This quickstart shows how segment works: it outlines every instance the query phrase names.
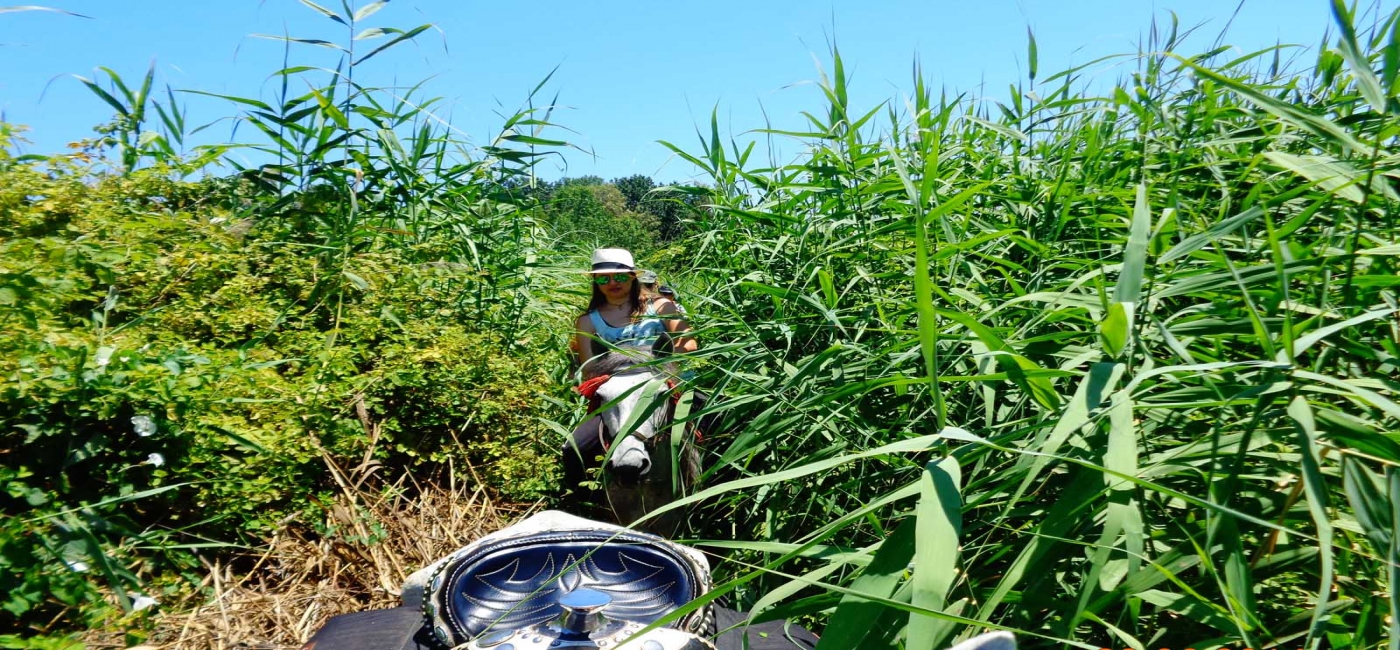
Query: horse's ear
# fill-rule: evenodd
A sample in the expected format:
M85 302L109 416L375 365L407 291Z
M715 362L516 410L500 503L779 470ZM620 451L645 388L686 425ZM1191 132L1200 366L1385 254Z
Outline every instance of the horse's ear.
M674 351L673 339L668 332L663 331L658 336L652 347L652 352L653 356L659 358L671 355Z

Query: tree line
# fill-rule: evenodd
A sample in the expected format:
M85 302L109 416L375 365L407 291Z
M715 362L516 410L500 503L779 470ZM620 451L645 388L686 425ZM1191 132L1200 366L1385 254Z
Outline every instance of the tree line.
M595 175L562 178L556 181L533 181L511 177L506 183L507 189L542 205L545 224L561 245L581 247L612 246L626 248L643 257L679 242L690 232L695 214L701 205L704 187L698 185L660 184L649 176L637 174L607 181Z

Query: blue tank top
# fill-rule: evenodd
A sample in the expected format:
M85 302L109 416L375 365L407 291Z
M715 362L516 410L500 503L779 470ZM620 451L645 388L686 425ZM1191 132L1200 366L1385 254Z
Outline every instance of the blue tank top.
M664 323L654 313L650 305L641 320L630 322L626 325L621 327L615 327L608 324L595 310L588 313L598 337L605 342L618 347L651 347L665 329Z

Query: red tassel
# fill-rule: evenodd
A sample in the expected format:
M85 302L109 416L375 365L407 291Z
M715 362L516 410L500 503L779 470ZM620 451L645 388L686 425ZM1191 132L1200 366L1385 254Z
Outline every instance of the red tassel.
M589 399L592 399L601 385L607 382L612 377L609 375L601 375L582 382L576 389L579 394Z

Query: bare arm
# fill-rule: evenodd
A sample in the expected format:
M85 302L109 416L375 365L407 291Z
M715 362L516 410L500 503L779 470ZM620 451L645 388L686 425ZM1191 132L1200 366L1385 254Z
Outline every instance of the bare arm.
M577 356L577 361L581 368L585 362L593 356L591 348L592 337L596 337L596 331L588 315L581 315L576 321L576 331L571 346Z
M698 350L698 342L691 336L684 335L691 329L688 322L684 319L677 306L673 301L666 299L655 302L655 310L658 315L663 317L664 326L673 339L675 351L681 353L689 353Z

